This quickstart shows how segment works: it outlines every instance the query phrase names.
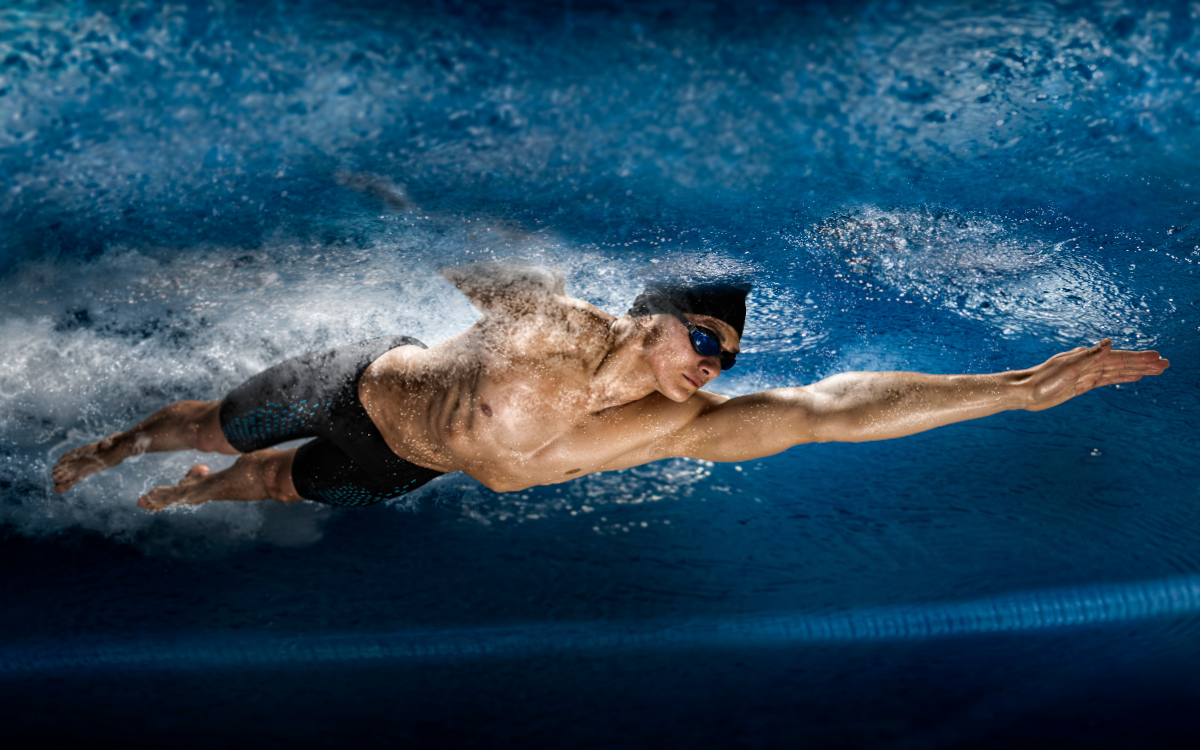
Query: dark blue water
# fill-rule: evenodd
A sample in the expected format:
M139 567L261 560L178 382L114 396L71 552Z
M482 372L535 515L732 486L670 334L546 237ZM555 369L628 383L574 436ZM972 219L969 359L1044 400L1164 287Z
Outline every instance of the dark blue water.
M653 3L75 2L2 4L0 23L0 550L0 697L7 737L154 745L749 746L1194 746L1200 660L1200 474L1196 433L1200 324L1200 10L1190 3ZM513 257L559 267L571 292L615 313L625 309L646 280L680 275L752 279L751 316L738 366L711 387L728 395L803 383L853 368L977 373L1025 366L1107 335L1123 348L1158 348L1173 364L1162 378L1090 394L1047 413L1010 413L884 444L805 446L742 466L678 460L504 496L449 476L398 502L366 509L218 503L149 516L133 505L145 488L176 481L200 454L144 456L55 497L48 470L60 452L124 427L175 399L216 398L261 368L300 352L398 332L437 342L472 322L476 313L435 271L444 264Z

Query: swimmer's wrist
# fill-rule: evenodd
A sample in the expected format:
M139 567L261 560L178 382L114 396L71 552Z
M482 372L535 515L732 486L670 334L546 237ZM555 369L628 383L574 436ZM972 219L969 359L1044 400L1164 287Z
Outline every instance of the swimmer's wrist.
M1031 410L1036 401L1032 369L1024 369L998 374L1001 379L1004 398L1005 410Z

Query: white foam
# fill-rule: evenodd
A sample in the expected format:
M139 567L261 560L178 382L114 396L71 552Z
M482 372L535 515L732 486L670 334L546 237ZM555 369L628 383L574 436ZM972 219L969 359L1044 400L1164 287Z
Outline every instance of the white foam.
M318 259L284 245L248 256L238 248L203 248L162 258L132 250L112 252L81 266L54 260L32 265L11 277L0 291L0 439L13 448L5 472L12 485L0 510L0 519L31 535L78 527L156 547L168 537L205 537L213 544L237 545L262 538L292 545L319 538L319 522L299 531L295 521L270 525L263 504L218 503L151 516L133 505L139 495L155 485L174 484L193 463L205 462L220 470L233 459L189 452L143 456L89 479L62 496L52 494L48 471L62 451L126 428L175 399L217 399L246 377L290 355L397 331L435 341L470 323L474 314L438 276L423 268L402 274L385 254L332 249L320 255L320 272L311 272Z

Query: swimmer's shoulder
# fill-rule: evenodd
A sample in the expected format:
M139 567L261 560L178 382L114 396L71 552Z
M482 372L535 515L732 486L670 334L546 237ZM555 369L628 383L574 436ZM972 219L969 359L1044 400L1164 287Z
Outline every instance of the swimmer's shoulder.
M599 308L584 300L564 295L560 297L560 301L572 322L578 325L594 326L607 331L617 317Z
M486 316L513 318L544 311L556 301L566 298L564 276L557 271L541 267L487 262L441 269L439 273L457 288Z

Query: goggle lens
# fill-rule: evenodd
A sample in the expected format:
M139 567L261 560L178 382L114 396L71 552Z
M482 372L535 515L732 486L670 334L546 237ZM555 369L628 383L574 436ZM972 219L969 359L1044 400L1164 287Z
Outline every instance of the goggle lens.
M721 351L719 337L714 333L705 328L688 324L691 342L695 351L703 356L710 357L719 357L722 371L731 369L735 363L736 355Z
M690 335L693 346L697 352L704 356L720 356L720 344L715 338L700 330L693 330Z

